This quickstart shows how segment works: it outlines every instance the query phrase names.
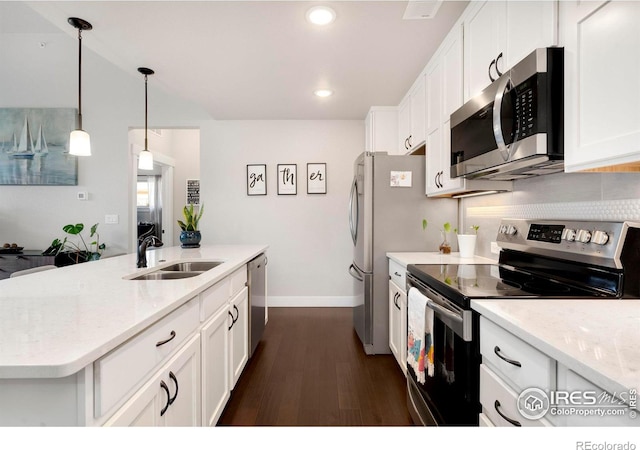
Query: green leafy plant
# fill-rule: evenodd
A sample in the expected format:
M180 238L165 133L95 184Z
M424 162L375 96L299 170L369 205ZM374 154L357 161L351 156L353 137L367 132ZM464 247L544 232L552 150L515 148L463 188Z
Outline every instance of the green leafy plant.
M475 234L477 234L479 227L479 225L471 225L470 228L473 229Z
M447 222L443 224L443 230L445 233L449 233L451 230L451 224L448 222Z
M52 244L45 252L45 254L52 255L57 255L64 252L72 253L76 253L75 261L78 262L90 259L98 259L102 252L106 247L106 243L100 243L100 237L97 231L98 227L98 223L94 224L90 229L89 239L94 238L89 244L81 232L86 228L82 222L75 224L69 224L62 227L63 231L69 235L76 236L80 239L75 242L70 240L66 236L61 240L57 238L53 240Z
M427 229L428 221L425 219L423 219L422 222L422 229L425 230Z
M180 220L177 221L178 224L183 231L198 231L198 224L202 216L204 209L204 204L200 207L198 213L194 212L194 204L187 205L183 209L184 221Z

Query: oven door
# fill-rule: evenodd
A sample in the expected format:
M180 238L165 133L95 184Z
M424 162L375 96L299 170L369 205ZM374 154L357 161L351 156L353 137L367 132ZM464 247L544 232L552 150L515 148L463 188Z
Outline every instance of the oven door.
M436 292L408 274L407 279L407 288L414 287L429 299L426 306L434 310L434 363L435 369L433 377L426 375L424 384L418 382L413 368L408 365L407 369L408 397L408 404L414 423L421 425L439 425L477 426L479 414L481 410L479 399L479 367L480 363L479 340L479 315L471 310L462 310ZM456 314L460 319L453 319Z

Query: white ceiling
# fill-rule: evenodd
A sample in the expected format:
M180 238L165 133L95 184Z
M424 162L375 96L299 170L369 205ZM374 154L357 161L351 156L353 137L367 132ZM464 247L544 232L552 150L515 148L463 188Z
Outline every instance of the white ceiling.
M363 119L370 106L397 105L469 2L445 0L434 19L402 20L407 1L255 1L104 1L44 1L40 2L0 1L0 33L66 33L77 38L77 31L66 22L68 17L79 17L93 24L93 30L83 32L83 45L135 76L140 76L136 69L144 65L157 72L148 81L174 94L201 104L213 117L220 120L255 119ZM305 14L309 8L319 4L331 6L337 13L336 21L324 29L305 22ZM316 88L331 88L336 93L328 99L317 99L312 93Z

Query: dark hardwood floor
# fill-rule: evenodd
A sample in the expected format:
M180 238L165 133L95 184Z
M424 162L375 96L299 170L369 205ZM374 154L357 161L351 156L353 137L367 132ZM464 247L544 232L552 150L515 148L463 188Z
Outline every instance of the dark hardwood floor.
M352 313L350 308L269 308L269 319L263 338L245 369L217 425L275 426L411 426L411 420L406 405L406 381L392 354L366 356L352 325Z

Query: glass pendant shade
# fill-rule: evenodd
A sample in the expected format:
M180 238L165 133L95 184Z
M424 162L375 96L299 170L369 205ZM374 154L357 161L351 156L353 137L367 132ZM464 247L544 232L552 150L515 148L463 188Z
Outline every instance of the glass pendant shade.
M138 164L138 168L142 170L153 170L153 157L152 153L148 150L143 150L139 155Z
M86 131L79 129L70 132L69 150L69 154L77 156L90 156L91 154L90 136Z

